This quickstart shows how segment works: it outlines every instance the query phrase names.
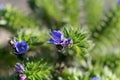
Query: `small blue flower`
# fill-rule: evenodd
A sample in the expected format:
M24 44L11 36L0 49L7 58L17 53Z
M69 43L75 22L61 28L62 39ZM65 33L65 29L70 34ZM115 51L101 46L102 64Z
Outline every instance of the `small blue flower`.
M99 77L94 77L90 80L100 80Z
M15 72L21 73L25 72L25 70L22 64L18 63L16 63L15 68Z
M1 3L0 5L0 10L2 10L3 9L3 5Z
M29 47L27 43L23 41L19 42L14 42L14 45L17 53L19 54L23 54L27 52Z
M118 0L118 4L120 5L120 0Z
M52 34L52 38L48 41L51 43L57 45L61 45L59 46L65 47L72 43L72 39L68 38L69 39L64 38L64 36L62 32L60 31L58 31L54 30L53 32L52 30L51 36Z

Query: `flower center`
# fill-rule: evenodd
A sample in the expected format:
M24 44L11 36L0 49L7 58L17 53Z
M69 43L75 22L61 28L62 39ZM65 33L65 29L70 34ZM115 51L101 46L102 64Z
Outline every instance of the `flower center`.
M19 47L23 50L25 49L23 46Z

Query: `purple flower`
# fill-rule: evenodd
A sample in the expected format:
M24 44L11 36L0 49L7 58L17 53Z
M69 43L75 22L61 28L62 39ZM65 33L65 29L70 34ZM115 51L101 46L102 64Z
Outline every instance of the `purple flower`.
M52 34L52 38L48 41L51 43L57 45L61 45L59 46L65 47L72 43L72 39L68 38L69 39L65 38L64 37L64 36L62 32L60 31L58 31L54 30L53 32L52 30L51 36Z
M98 77L94 77L90 80L100 80L100 78Z
M118 4L120 5L120 0L118 0Z
M27 43L23 41L19 42L14 42L14 46L16 50L17 53L19 54L23 54L27 52L29 47Z
M16 63L15 68L15 72L21 73L25 72L25 70L22 64L18 63Z
M0 5L0 10L2 10L3 9L3 5L1 3Z
M26 76L24 75L20 75L20 80L25 80L26 78Z

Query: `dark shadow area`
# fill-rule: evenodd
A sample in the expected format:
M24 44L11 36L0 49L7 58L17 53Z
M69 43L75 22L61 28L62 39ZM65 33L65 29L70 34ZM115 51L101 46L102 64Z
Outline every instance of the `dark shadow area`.
M12 70L14 65L17 61L16 57L11 54L10 55L10 51L8 47L3 47L5 48L0 48L0 76L1 78L0 79L1 80L9 80L4 78L4 77L1 77L1 76L5 76L6 77L7 76L8 76L12 75L14 70Z

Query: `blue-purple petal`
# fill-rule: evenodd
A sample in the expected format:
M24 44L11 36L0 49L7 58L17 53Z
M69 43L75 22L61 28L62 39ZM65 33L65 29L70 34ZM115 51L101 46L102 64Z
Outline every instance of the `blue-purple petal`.
M23 41L21 42L16 42L14 43L16 51L18 54L22 54L27 52L29 47L27 43Z
M67 39L68 44L71 44L72 43L72 39L70 38Z
M64 39L64 41L60 44L65 47L66 46L67 46L72 43L72 39L68 38L69 39Z
M25 70L22 64L18 63L16 63L15 68L15 72L22 73L25 71Z
M0 4L0 10L4 9L3 8L3 4Z
M49 41L50 43L55 44L57 43L55 41L52 37Z
M99 77L94 77L90 80L100 80Z
M55 30L53 31L52 32L52 36L54 39L55 40L60 42L60 41L64 39L64 37L61 31L57 31Z
M69 39L64 38L64 36L62 32L61 31L57 31L55 30L53 31L52 32L52 36L50 40L48 41L51 43L57 45L62 45L60 46L65 47L72 43L72 39L68 38Z
M120 5L120 0L118 0L118 5Z

